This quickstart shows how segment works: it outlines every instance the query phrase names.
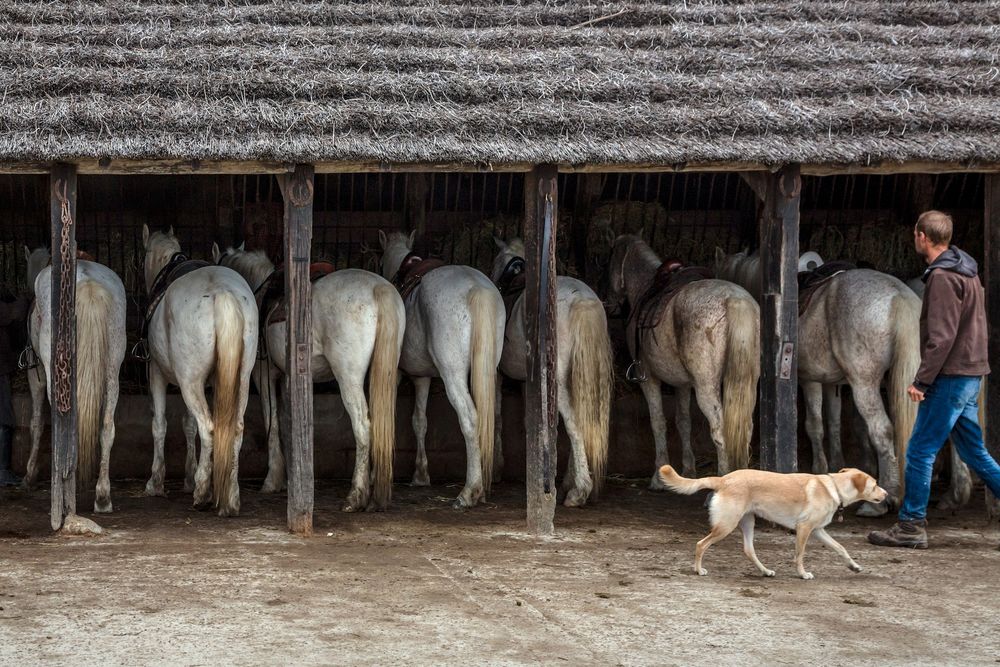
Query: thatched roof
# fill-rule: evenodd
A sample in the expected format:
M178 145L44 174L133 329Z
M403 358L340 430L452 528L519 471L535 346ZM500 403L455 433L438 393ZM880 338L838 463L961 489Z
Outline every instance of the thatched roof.
M0 161L90 158L505 163L511 162L614 163L747 162L866 163L879 160L1000 161L1000 2L807 1L738 2L402 0L331 2L124 0L86 2L38 0L2 3L0 17Z

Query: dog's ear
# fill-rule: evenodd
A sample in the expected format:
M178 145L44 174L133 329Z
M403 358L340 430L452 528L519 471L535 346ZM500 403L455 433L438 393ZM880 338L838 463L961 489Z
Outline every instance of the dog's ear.
M859 471L851 476L851 480L855 488L858 495L860 495L864 493L868 480L872 478L865 473Z

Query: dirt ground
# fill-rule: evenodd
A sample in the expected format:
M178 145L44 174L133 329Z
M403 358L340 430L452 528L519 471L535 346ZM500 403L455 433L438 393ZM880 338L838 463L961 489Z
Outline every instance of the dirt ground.
M978 489L974 508L956 516L932 515L932 548L926 551L878 550L864 541L866 531L889 523L849 517L829 530L865 569L852 574L832 552L813 540L806 560L817 579L803 582L794 575L792 536L758 523L758 555L779 574L764 580L742 554L738 533L712 548L706 558L707 578L692 573L693 544L707 531L702 499L646 491L641 480L612 483L601 503L581 510L558 508L556 538L540 541L525 535L523 486L500 483L486 506L462 513L449 507L458 486L396 487L393 510L375 514L344 514L338 511L347 485L321 482L316 496L316 537L301 540L285 532L285 496L264 496L243 485L243 514L232 520L190 510L190 496L174 485L168 499L142 497L140 481L113 484L114 515L98 517L107 534L90 538L53 535L48 528L48 491L0 490L0 665L62 664L97 665L413 664L786 665L817 663L828 665L983 665L1000 663L1000 534L985 523ZM82 508L93 499L81 494Z

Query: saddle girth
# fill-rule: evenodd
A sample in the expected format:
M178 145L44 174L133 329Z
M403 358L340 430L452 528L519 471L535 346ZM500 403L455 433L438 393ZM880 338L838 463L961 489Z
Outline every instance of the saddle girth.
M444 261L437 259L425 259L421 258L411 251L403 260L399 268L390 282L396 287L404 301L416 288L426 274L435 269L445 265Z
M805 271L797 273L797 279L799 291L798 298L798 313L800 317L805 313L813 297L836 276L847 271L857 269L856 265L847 261L835 261L825 263L810 271Z

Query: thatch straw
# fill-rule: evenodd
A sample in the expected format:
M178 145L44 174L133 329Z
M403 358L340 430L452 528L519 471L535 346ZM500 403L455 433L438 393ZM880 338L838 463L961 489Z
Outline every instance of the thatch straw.
M0 97L0 160L52 160L84 157L315 160L363 160L498 163L519 161L585 163L719 161L864 163L875 160L1000 160L1000 75L1000 5L996 2L653 2L497 2L457 0L350 2L149 3L120 0L98 3L36 1L6 3L0 10Z

